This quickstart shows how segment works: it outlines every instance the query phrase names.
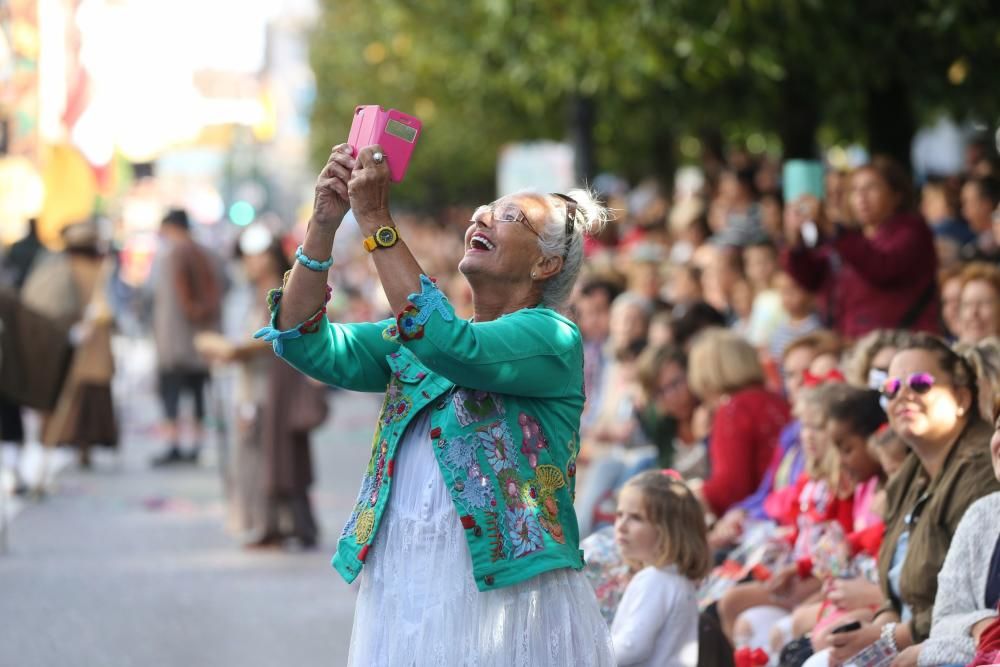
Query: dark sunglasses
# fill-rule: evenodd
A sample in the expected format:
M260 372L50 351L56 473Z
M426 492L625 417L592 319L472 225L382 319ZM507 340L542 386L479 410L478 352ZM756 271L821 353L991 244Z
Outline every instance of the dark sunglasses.
M923 395L929 392L935 383L935 377L928 373L915 373L906 378L905 384L910 390L919 395ZM888 378L884 382L880 391L883 396L889 400L895 399L898 395L903 387L904 383L902 379L898 378Z

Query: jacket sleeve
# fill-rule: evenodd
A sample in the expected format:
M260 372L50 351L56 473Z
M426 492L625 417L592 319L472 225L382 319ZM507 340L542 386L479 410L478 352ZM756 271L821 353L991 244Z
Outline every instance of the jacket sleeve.
M390 370L386 356L399 348L398 343L386 339L384 332L395 323L391 320L378 323L334 324L327 319L325 305L307 321L284 331L277 329L277 319L280 307L281 289L269 293L268 302L271 313L270 324L256 332L253 336L272 343L275 354L300 371L321 382L353 391L384 392L390 379Z
M427 368L460 386L472 389L532 397L562 397L582 387L582 345L577 327L541 309L525 309L489 322L474 323L457 318L445 296L429 278L421 276L422 293L410 295L410 305L397 316L396 336Z
M850 264L867 282L883 287L895 287L912 283L933 266L931 257L927 257L928 246L919 231L910 225L901 225L883 238L875 240L867 238L860 230L845 230L835 240L834 245L844 262Z
M782 266L803 289L812 292L819 291L826 279L830 268L828 258L817 250L803 247L797 248L787 248L782 252L781 259Z
M995 530L988 529L998 507L992 498L985 498L970 507L957 528L938 578L938 587L933 610L933 622L928 640L923 643L918 664L927 666L946 664L969 663L974 656L976 648L971 636L971 627L980 621L997 615L997 610L984 608L984 573L989 563L982 561L993 553L990 548L995 540ZM990 540L982 539L987 534L994 539ZM979 544L984 541L992 544Z
M751 474L754 449L750 434L754 433L751 416L746 410L732 403L719 407L713 420L709 444L709 455L712 474L703 484L702 491L705 500L716 515L721 516L727 509L753 492Z

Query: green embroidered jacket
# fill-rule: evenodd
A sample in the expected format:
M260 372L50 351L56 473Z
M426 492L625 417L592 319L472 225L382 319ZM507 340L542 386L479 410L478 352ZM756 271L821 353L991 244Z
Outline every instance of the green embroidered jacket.
M421 275L422 293L410 295L410 305L394 320L360 324L332 324L323 316L282 333L274 329L281 291L272 292L272 323L257 335L274 342L275 351L295 368L325 383L354 391L386 392L372 442L371 456L352 515L341 535L332 564L349 583L357 577L378 531L393 483L393 468L398 446L416 413L431 410L429 439L465 532L477 585L480 590L512 585L553 569L583 566L573 502L579 422L584 403L582 342L577 326L556 312L543 308L523 309L489 322L475 323L455 318L453 309L431 280Z

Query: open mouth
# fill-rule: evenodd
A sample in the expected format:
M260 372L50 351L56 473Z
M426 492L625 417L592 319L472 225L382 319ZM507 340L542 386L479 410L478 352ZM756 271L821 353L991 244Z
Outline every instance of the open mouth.
M471 236L469 244L469 249L473 250L486 252L493 251L496 247L490 239L478 232Z

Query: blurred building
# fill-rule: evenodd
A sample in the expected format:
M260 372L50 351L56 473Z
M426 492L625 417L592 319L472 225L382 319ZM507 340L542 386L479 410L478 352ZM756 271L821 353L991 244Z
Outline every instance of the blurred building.
M313 181L306 163L309 108L314 87L304 34L315 16L314 0L0 0L0 202L0 240L8 242L19 236L25 219L39 215L44 238L54 241L61 226L97 211L113 219L120 241L153 231L165 206L186 206L199 223L210 226L228 219L241 225L265 215L276 225L290 224L302 203L303 185Z

